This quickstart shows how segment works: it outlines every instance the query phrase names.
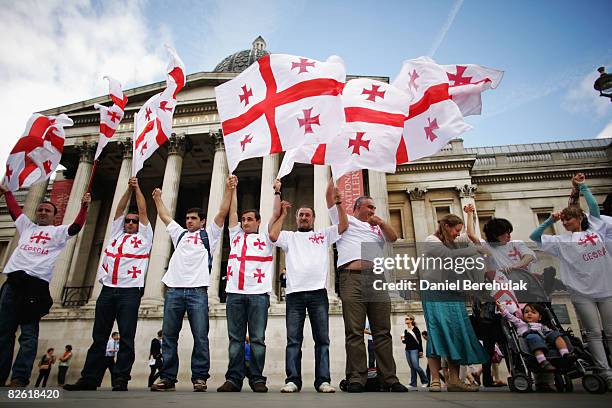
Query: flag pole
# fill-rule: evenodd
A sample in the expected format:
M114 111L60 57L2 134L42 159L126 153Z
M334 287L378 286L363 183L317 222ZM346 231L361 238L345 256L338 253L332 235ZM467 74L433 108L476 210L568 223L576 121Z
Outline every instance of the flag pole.
M91 193L91 191L93 180L97 166L99 160L94 160L94 162L90 176L87 187L86 192L87 193Z

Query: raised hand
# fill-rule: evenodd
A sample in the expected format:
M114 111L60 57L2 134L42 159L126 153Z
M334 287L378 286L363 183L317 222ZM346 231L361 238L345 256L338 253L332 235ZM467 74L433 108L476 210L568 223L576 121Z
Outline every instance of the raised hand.
M475 208L473 204L468 204L463 207L463 211L468 214L472 213L472 215L475 211Z
M152 198L155 200L161 199L162 195L162 193L161 189L157 188L155 188L152 193Z
M273 188L275 192L280 192L282 185L280 179L275 179L273 183Z

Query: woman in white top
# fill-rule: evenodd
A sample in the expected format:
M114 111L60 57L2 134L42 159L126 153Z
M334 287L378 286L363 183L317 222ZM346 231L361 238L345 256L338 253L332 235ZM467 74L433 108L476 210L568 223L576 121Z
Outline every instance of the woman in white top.
M612 391L612 373L603 343L602 330L607 338L608 350L612 350L612 256L609 251L612 243L612 225L601 220L597 203L584 181L584 174L577 174L573 180L585 198L589 208L589 214L585 215L579 207L569 207L554 213L530 235L531 239L539 244L542 250L555 256L560 259L560 278L568 289L574 307L584 330L587 343L601 374L607 378L608 389ZM564 228L570 233L559 235L542 235L544 230L561 219ZM588 222L587 229L583 224L586 218Z

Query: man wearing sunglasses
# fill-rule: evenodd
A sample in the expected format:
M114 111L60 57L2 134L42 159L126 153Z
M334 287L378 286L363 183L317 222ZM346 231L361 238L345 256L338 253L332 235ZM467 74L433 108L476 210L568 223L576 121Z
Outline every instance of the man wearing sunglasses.
M54 221L57 211L56 206L48 200L43 202L36 208L36 219L34 223L22 211L13 195L6 186L0 184L0 194L5 196L8 210L20 235L19 242L2 272L7 275L7 280L0 291L0 386L4 386L12 366L11 387L24 387L28 384L37 351L40 319L48 313L53 302L49 292L49 285L57 258L65 247L69 239L77 235L85 223L88 206L91 200L89 192L84 195L81 202L81 208L73 224L55 226ZM19 338L20 349L13 363L13 355L15 334L19 326L21 331Z
M144 285L153 238L153 231L148 220L145 197L140 189L137 177L131 177L128 183L128 187L118 203L110 235L110 241L104 249L96 278L104 285L96 302L95 316L92 336L94 341L88 351L80 379L74 384L65 384L64 389L69 391L94 390L100 386L105 369L104 360L107 341L116 319L121 337L114 370L114 380L112 391L127 391L127 385L130 379L131 369L135 359L134 342L141 296ZM135 194L138 211L124 214L133 193Z

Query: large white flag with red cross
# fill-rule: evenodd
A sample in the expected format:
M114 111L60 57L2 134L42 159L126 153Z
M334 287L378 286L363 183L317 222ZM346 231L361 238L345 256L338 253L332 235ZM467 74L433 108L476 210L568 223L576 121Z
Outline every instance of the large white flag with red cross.
M226 154L230 173L234 171L240 161L250 158L266 156L303 145L325 143L332 137L338 134L345 118L340 97L346 76L344 63L339 57L333 56L324 62L296 56L280 54L265 55L235 78L215 88L216 99L223 130Z
M389 84L366 78L360 78L347 81L342 94L342 99L346 121L341 132L326 144L301 146L286 153L280 168L278 178L282 177L290 172L294 163L331 164L334 180L345 174L360 169L368 169L386 172L394 172L396 151L402 134L411 96Z
M519 309L518 302L515 294L513 290L510 289L506 290L491 290L490 294L495 300L499 302L512 314ZM509 285L509 281L506 275L502 271L497 270L494 275L493 280L503 285Z
M108 142L113 136L118 126L124 115L124 110L128 100L127 96L123 93L121 83L115 79L107 76L103 77L109 81L109 95L114 104L110 107L98 104L94 104L94 108L99 110L100 114L100 123L99 138L94 160L98 160L101 153Z
M134 177L143 166L145 161L162 145L167 141L172 132L172 125L173 115L177 102L177 93L185 86L184 64L173 48L166 46L171 58L167 70L168 74L164 91L153 96L144 104L135 116L134 123L133 150L132 173Z
M63 150L65 138L64 127L72 126L73 122L65 113L57 116L46 116L39 114L35 114L28 120L25 131L12 150L7 160L3 183L11 192L23 187L28 187L38 182L46 180L56 169L60 161Z
M482 107L481 93L488 89L495 89L501 81L504 75L504 71L473 64L464 64L462 65L443 65L444 70L446 71L450 88L449 93L454 102L456 103L464 116L473 115L480 115Z
M463 117L456 103L450 99L448 78L445 70L429 57L421 57L416 59L405 61L400 72L392 84L401 89L411 94L413 101L410 106L408 117L404 125L404 130L396 155L397 164L401 164L434 154L447 145L450 140L473 128L464 121Z

